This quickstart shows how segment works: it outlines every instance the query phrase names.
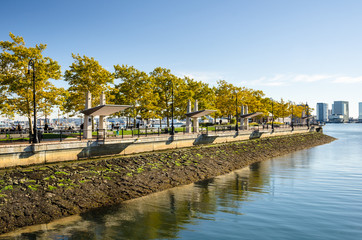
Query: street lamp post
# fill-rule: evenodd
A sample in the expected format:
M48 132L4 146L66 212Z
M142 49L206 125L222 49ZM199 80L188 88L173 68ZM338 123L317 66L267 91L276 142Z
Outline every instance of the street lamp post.
M273 110L274 112L273 106L274 108L274 103L273 99L271 99L272 103L272 132L274 132L274 113Z
M171 79L171 86L172 102L172 122L170 135L174 135L175 134L174 123L174 95L173 86L173 82Z
M237 97L237 93L235 91L236 105L236 121L235 130L238 134L239 129L238 128L238 103L237 99L238 101Z
M31 58L28 64L28 74L30 74L30 67L34 68L33 69L33 108L34 114L33 131L33 143L38 143L37 129L36 114L36 96L35 79L35 71L34 60L32 59Z
M293 103L290 104L292 104L292 108L291 119L291 125L292 131L294 131L294 127L293 120L294 116L293 115Z
M310 128L309 115L309 107L307 102L306 105L306 110L307 124L307 128L309 129Z

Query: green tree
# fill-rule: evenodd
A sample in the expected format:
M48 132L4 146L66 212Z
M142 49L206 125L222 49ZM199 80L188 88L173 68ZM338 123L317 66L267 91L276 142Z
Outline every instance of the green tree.
M102 92L109 94L110 86L109 84L113 83L114 79L114 75L105 69L92 57L83 56L72 54L74 61L70 67L70 69L65 71L64 79L70 86L64 96L65 101L63 107L62 105L62 110L68 113L75 114L84 109L85 103L85 95L89 90L92 95L92 106L99 104L100 96Z
M1 101L0 106L0 110L2 115L14 116L16 114L27 117L30 125L30 129L32 129L33 104L33 83L32 74L28 74L28 68L29 60L33 58L36 79L35 83L37 112L47 112L48 115L52 110L51 106L59 105L60 101L59 94L62 90L55 87L50 81L50 79L59 80L61 76L60 67L57 62L48 57L44 57L42 53L46 48L46 44L40 44L33 47L26 47L25 42L23 38L10 33L11 41L0 41L0 47L2 51L0 55L0 97Z

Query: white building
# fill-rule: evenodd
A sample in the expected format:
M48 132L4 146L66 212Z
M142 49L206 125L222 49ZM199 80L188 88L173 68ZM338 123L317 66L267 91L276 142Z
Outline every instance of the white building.
M362 102L359 102L359 114L358 121L361 122L362 122Z

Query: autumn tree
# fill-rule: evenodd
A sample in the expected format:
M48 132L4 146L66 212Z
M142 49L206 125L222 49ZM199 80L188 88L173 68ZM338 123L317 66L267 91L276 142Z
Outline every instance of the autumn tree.
M0 47L2 51L0 55L0 100L1 98L0 108L1 114L11 116L15 114L27 117L32 131L33 101L33 83L32 74L28 74L29 59L33 59L35 72L35 87L37 112L42 112L50 114L52 110L52 106L59 105L60 101L59 94L63 91L54 86L49 79L59 80L61 76L60 67L57 62L48 57L43 57L43 52L46 48L46 44L40 44L33 47L26 47L25 42L23 38L10 33L11 41L0 41Z
M121 80L120 84L116 84L112 92L114 96L114 103L119 104L124 104L131 105L131 108L127 109L126 112L129 117L136 119L137 116L141 116L142 119L159 118L157 105L158 99L158 94L154 90L154 79L144 72L138 70L132 66L122 65L123 66L117 65L114 66L115 72L115 78Z
M72 54L74 61L71 66L69 66L70 69L65 71L64 79L69 85L68 91L66 92L64 97L65 101L61 109L67 112L73 114L77 114L79 111L84 110L85 102L85 94L89 91L92 95L92 106L98 105L100 100L100 96L102 92L109 93L110 88L109 84L113 83L114 79L113 74L108 71L101 66L93 57L81 56L78 54Z
M301 118L302 120L305 116L306 118L307 109L306 104L302 103L295 105L293 111L293 113L296 118L299 118L299 122L302 123L302 122ZM309 109L310 111L310 108Z
M228 117L230 120L230 117L235 115L236 113L236 93L240 91L240 89L237 89L233 84L229 83L224 80L220 80L217 82L217 86L214 91L215 91L215 106L217 110L216 116L219 117Z
M257 90L246 88L242 88L242 97L241 102L244 106L248 106L248 111L249 113L254 112L265 112L265 105L263 101L263 98L265 94L261 90Z
M284 123L284 118L289 116L290 114L288 110L288 102L285 102L283 98L282 97L280 101L275 101L274 113L275 117L276 118L282 118Z
M209 84L199 81L193 79L185 76L184 79L187 88L183 91L188 91L187 97L192 101L198 100L199 108L200 109L213 109L214 107L215 94L213 88L210 87Z
M172 104L174 104L174 117L181 118L185 118L185 108L189 94L186 90L186 85L184 80L172 74L170 70L165 68L157 67L149 74L153 78L154 84L154 92L158 95L157 108L157 113L160 119L166 117L167 119L167 126L169 126L169 121L171 117L172 109ZM172 101L172 89L173 91L174 101Z

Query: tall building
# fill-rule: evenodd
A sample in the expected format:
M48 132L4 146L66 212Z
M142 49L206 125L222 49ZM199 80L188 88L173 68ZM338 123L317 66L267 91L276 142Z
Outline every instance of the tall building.
M332 116L338 117L344 122L348 122L349 120L349 102L347 101L334 101L332 112Z
M317 103L316 110L317 115L316 116L316 120L319 122L327 122L328 120L328 104L326 103Z
M358 121L361 122L362 122L362 102L359 102L359 114Z
M328 109L328 116L332 115L332 109Z
M333 115L334 113L334 104L332 104L331 114Z

